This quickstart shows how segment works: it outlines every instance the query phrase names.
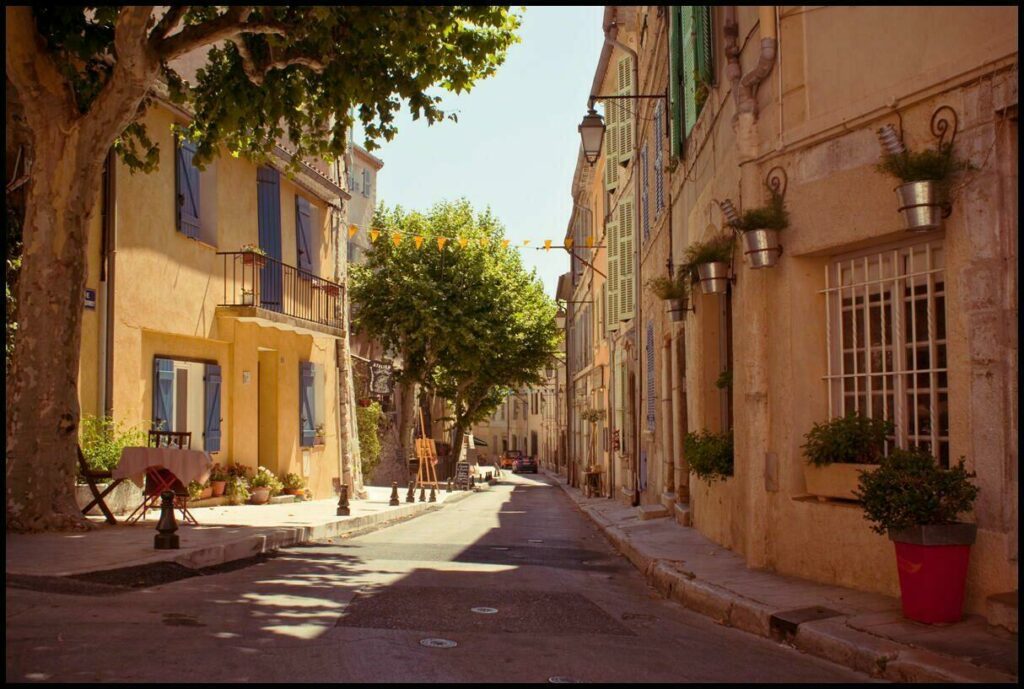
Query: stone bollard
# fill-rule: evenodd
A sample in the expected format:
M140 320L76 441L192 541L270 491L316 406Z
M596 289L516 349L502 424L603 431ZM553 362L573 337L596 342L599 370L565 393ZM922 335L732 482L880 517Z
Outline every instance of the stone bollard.
M419 502L423 502L426 501L426 497L425 488L422 484L420 487Z
M348 498L347 484L342 484L340 488L340 495L336 515L339 516L349 516L350 512Z
M400 502L397 485L397 482L393 482L391 496L390 494L389 506L399 506Z
M435 502L437 501L436 497L435 488L436 487L432 486L431 489L428 502Z
M178 528L174 514L174 494L170 491L164 491L161 495L162 500L161 509L161 514L156 527L158 533L154 539L154 549L180 549L179 536L175 533Z
M408 490L406 497L406 503L415 503L414 488L415 485L413 481L409 481Z

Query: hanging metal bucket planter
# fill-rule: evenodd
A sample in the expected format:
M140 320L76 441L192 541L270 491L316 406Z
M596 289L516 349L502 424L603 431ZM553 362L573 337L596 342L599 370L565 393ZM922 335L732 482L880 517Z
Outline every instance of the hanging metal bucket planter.
M941 226L943 207L940 198L938 187L936 181L918 181L901 185L896 188L899 206L898 210L902 216L906 230L914 232L925 232L937 229Z
M775 266L782 250L778 240L778 230L768 229L756 229L743 232L744 252L748 258L751 268L756 269Z
M684 320L687 310L686 300L682 299L671 299L673 300L668 300L670 317L672 322L679 322Z
M729 281L729 264L725 262L713 262L711 263L702 263L697 266L698 276L701 288L703 294L707 294L726 293Z

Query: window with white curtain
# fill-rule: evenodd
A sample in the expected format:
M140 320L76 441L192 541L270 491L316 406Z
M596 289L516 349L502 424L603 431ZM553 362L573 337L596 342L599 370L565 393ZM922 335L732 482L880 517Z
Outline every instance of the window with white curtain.
M930 451L945 468L949 462L949 434L944 259L942 239L895 245L885 250L856 253L834 259L826 270L826 309L828 324L828 374L830 417L841 416L851 411L891 420L895 426L894 443L903 449L914 445Z

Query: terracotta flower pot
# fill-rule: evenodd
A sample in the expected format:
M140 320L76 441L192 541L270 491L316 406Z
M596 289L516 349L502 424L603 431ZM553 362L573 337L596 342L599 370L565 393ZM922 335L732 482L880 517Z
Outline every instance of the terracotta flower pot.
M305 494L305 489L298 488L296 489L284 489L284 494L291 495L303 497Z
M251 500L253 504L264 504L268 502L270 497L270 487L256 487L252 489Z
M808 493L815 496L848 500L857 500L854 492L858 487L858 483L861 472L871 472L877 469L879 465L869 464L837 463L819 466L805 462L803 469Z
M212 485L204 488L200 494L199 499L207 499L213 497L213 490Z
M224 494L226 487L226 481L211 481L210 486L212 490L212 497L220 497Z
M970 547L976 537L977 526L973 524L955 523L944 525L924 525L889 532L889 539L894 541L901 594L901 605L904 616L912 620L928 624L954 623L961 619L969 560Z

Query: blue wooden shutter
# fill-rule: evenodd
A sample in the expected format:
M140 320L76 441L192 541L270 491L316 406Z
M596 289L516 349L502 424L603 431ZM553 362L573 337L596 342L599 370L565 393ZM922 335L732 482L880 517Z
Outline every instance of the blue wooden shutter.
M314 445L315 433L315 421L314 412L315 408L314 387L314 371L312 362L299 361L299 405L300 427L300 446L309 447Z
M282 278L281 261L281 225L280 180L277 170L267 167L260 167L257 172L257 194L259 246L271 260L267 260L259 272L259 287L260 305L265 308L277 310L281 309Z
M186 140L179 140L176 152L176 191L178 230L191 238L198 238L200 229L200 204L199 171L193 164L196 149L195 145Z
M203 435L204 439L204 450L208 452L216 452L220 450L221 428L221 366L214 364L205 364L204 380L205 420Z
M310 236L311 232L311 211L309 201L304 197L296 196L296 231L298 266L301 271L312 272L313 267Z
M647 389L647 422L648 430L653 431L655 428L656 413L655 378L655 343L654 326L653 322L648 321L647 326L646 339Z
M171 430L171 425L173 406L173 392L174 382L173 361L168 359L154 358L153 392L153 403L152 418L154 430Z

